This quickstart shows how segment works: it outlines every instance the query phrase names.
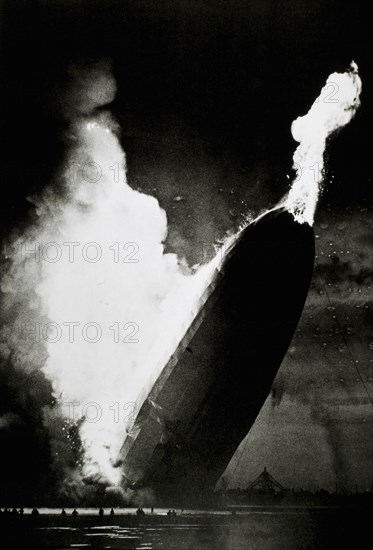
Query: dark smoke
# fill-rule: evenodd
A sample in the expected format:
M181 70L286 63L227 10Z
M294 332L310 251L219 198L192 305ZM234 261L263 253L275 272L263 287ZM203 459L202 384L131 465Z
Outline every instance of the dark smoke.
M344 282L355 283L360 286L360 285L373 283L373 269L366 267L354 267L350 261L342 261L336 254L327 262L318 264L318 270L321 277L329 283L334 284ZM322 286L319 280L315 279L315 285L317 290L322 290Z
M3 244L2 255L2 282L0 299L1 311L0 374L0 479L2 500L1 505L55 504L59 502L92 502L105 491L105 486L82 479L80 472L82 461L82 447L77 426L62 417L60 409L57 405L52 386L45 376L42 370L47 358L43 342L37 345L33 339L32 330L36 322L41 320L40 301L35 289L38 278L38 266L35 262L34 279L26 282L21 293L20 284L13 280L18 271L8 271L9 259L16 258L17 251L11 244L22 238L22 228L14 229ZM85 67L73 65L66 76L64 88L56 93L54 109L59 115L69 120L88 115L113 100L116 90L115 82L110 72L110 65L105 61L99 61ZM65 191L59 178L49 184L61 198ZM51 217L54 213L55 203L51 193L50 200ZM70 142L74 140L73 135L65 134L63 138ZM30 217L37 220L37 216L34 212Z
M343 437L343 428L336 415L334 408L324 404L321 399L316 402L311 403L311 416L313 420L323 426L331 454L333 468L335 480L338 486L339 490L347 491L349 477L348 472L348 467L346 461L344 440Z

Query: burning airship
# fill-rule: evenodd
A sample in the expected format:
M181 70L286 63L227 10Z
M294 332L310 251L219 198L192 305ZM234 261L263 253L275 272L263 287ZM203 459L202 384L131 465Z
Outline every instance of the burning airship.
M263 216L243 230L238 241L211 283L214 288L151 390L122 449L123 470L132 483L144 483L155 488L157 493L171 495L174 490L196 493L213 488L239 444L252 425L270 390L271 384L289 345L298 322L306 297L312 274L314 258L314 237L312 228L307 224L300 224L282 207Z
M124 475L125 483L133 487L146 486L154 489L156 494L165 500L202 494L213 489L238 446L253 424L266 398L296 329L307 295L312 275L315 249L312 223L320 189L324 150L327 137L350 120L358 107L361 84L356 65L352 63L349 72L331 74L322 92L306 115L293 122L292 129L293 137L300 143L294 154L294 165L297 175L288 196L281 204L250 223L240 232L201 298L199 310L178 346L141 404L136 419L124 442L119 459ZM322 98L331 81L340 91L338 102L330 104Z
M212 490L242 439L246 436L267 396L299 320L312 275L314 252L313 217L322 184L323 154L328 136L351 120L359 104L361 82L354 62L346 73L332 73L308 113L292 122L292 135L299 144L293 157L296 176L282 202L244 227L227 241L216 258L189 277L179 269L175 254L164 254L163 244L167 229L166 216L155 198L133 190L126 181L125 156L108 114L97 113L73 121L74 139L62 176L67 195L62 198L49 185L41 196L32 199L36 212L32 223L9 238L11 253L2 281L2 296L5 344L0 351L6 362L11 354L18 370L27 373L41 371L56 404L53 410L43 411L58 472L63 464L64 487L83 498L97 482L127 498L120 485L151 488L166 503ZM61 461L60 441L70 450L75 445L52 420L52 413L62 414L63 422L75 423L81 444L79 463L74 470ZM138 346L126 346L126 356L115 328L125 311L126 318L141 321L141 339L128 340L128 333L122 342L139 342ZM119 240L125 235L129 245L141 244L141 263L134 259L133 269L118 257ZM123 422L118 420L119 403L125 403L126 424L128 409L136 400L136 415L124 438ZM79 323L96 331L94 335L73 333ZM38 257L50 246L58 252L56 258ZM94 166L99 169L93 184L85 169ZM43 338L38 337L31 327L43 327ZM96 251L96 256L87 255L87 247ZM82 254L73 251L83 242ZM93 419L86 410L98 412ZM74 406L82 409L75 417Z

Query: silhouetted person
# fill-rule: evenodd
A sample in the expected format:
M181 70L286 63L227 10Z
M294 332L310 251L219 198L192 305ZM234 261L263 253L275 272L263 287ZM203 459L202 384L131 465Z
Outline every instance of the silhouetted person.
M176 517L177 515L176 510L173 510L172 513L172 517Z
M151 514L155 513L154 512L154 507L151 507Z
M65 509L63 508L61 512L61 516L63 517L67 517L65 516L67 515Z
M172 511L170 509L167 513L167 515L170 519L172 515Z
M99 511L99 515L101 518L104 514L104 511L102 507L100 507Z
M75 517L77 517L79 514L77 510L76 509L75 507L72 513L72 516Z
M39 511L35 508L33 508L31 513L32 517L36 519L37 518L39 517Z
M115 513L114 514L114 510L112 507L110 511L110 516L112 516L113 517Z
M12 515L14 516L18 516L18 512L16 508L13 508L12 511Z
M20 508L19 513L19 514L21 518L24 514L24 509L22 508Z

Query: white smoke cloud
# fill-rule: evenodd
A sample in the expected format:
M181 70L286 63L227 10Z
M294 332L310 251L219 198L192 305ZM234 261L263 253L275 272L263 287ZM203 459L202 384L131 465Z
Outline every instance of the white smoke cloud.
M113 466L125 437L126 429L136 412L136 402L150 380L154 380L180 340L196 312L197 297L203 290L215 262L193 275L180 265L175 254L164 254L163 243L167 234L167 218L156 199L131 189L126 180L125 156L115 132L115 124L106 112L95 115L76 117L72 125L74 140L61 179L61 185L65 191L63 199L52 187L47 187L42 196L30 199L35 208L36 220L25 233L13 239L10 248L16 252L9 256L9 267L3 279L2 289L8 310L16 311L3 353L13 353L20 369L40 368L51 383L63 416L77 422L84 418L79 427L85 455L82 475L120 483L121 471ZM86 110L78 105L80 114Z

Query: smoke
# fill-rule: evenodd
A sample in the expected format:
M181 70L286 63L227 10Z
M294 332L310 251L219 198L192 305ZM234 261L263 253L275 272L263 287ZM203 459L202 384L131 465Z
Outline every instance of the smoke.
M331 452L332 466L335 478L341 488L346 489L348 486L349 476L345 453L345 449L343 433L343 429L336 413L335 408L323 402L322 398L317 400L317 403L315 399L311 404L311 416L314 421L321 425L325 429L325 433L328 445Z
M344 73L334 73L329 76L323 89L306 115L293 121L291 129L294 139L300 143L293 156L293 167L296 172L296 177L285 203L287 210L293 214L295 219L300 223L313 224L314 215L322 185L324 166L324 154L327 138L344 126L353 118L360 103L359 98L362 86L356 63L352 62L349 70Z
M174 254L165 254L163 243L167 235L167 219L157 200L132 189L127 183L125 158L117 133L117 126L110 115L96 108L113 99L115 86L106 69L95 66L93 71L73 72L76 76L73 99L70 146L64 167L57 181L45 188L42 195L29 198L34 207L34 221L24 233L12 235L6 247L7 264L2 283L5 325L2 357L11 357L14 366L22 372L39 371L51 383L54 403L44 410L44 425L49 429L54 470L64 470L66 479L64 491L81 496L82 480L91 479L104 483L119 484L122 470L114 465L124 438L138 407L138 402L176 347L196 312L197 298L204 288L215 262L194 273ZM93 95L94 83L99 90L99 96Z
M348 285L352 283L357 286L368 285L372 284L373 280L373 269L368 263L370 259L366 258L367 265L365 267L364 262L365 258L360 259L360 265L357 265L357 262L344 261L337 255L333 255L328 261L320 262L318 264L318 271L322 280L325 280L332 284L341 283ZM318 291L322 290L322 285L320 279L315 281L315 287Z
M126 505L130 504L141 507L150 506L154 505L155 501L155 496L152 490L144 487L142 488L137 488L136 490L129 488L125 488L118 486L110 486L105 488L105 492L104 496L111 505Z
M21 422L20 416L16 414L11 412L8 412L0 417L0 430L9 429L18 424Z
M56 95L56 110L62 113L65 118L71 120L81 116L89 115L99 108L110 103L115 99L117 87L116 82L112 74L110 59L103 59L87 65L80 64L71 64L65 77L65 83L64 90Z

